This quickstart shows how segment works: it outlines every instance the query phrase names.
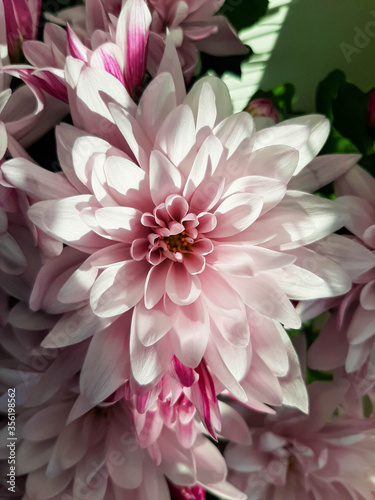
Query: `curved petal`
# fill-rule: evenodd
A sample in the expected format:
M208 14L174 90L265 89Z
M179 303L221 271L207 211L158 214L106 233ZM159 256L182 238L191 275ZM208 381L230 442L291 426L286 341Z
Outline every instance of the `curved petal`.
M150 180L150 190L152 199L156 206L165 202L165 200L169 195L180 194L182 183L182 178L179 171L163 154L158 151L153 151L150 160L150 172L149 176Z
M210 323L209 316L201 300L197 300L192 304L179 308L171 334L171 342L173 343L176 356L182 364L191 368L197 367L201 361L204 355L210 334Z
M267 276L258 275L253 277L245 278L241 278L230 276L225 277L227 280L240 296L248 307L265 316L279 321L289 328L300 328L301 321L293 306L287 296L274 281Z
M95 335L91 341L82 369L80 376L80 390L84 398L94 404L98 404L105 400L109 396L128 379L130 366L128 356L129 348L128 341L130 334L130 312L127 319L123 317L108 328L103 330Z
M157 342L170 331L176 319L176 314L168 315L165 310L161 301L151 309L146 309L146 308L142 300L134 307L132 328L144 346L151 346Z
M97 249L101 248L107 244L105 240L91 230L82 220L80 216L80 212L87 207L89 207L96 203L95 198L89 195L81 195L57 200L48 200L39 202L33 205L29 210L28 214L32 222L48 235L54 237L60 241L85 252L91 253Z
M248 228L259 216L263 206L263 199L259 196L243 193L239 194L234 194L225 199L219 206L215 212L215 215L217 219L217 224L215 229L209 233L210 238L226 238L237 234Z
M102 317L112 317L124 313L133 307L142 299L144 290L144 285L149 265L146 261L126 261L125 263L105 269L97 279L94 284L91 290L90 299L91 306L95 314Z
M169 269L166 279L166 292L171 300L176 304L180 306L185 306L193 303L199 296L201 292L201 286L199 278L188 273L184 265L175 262Z

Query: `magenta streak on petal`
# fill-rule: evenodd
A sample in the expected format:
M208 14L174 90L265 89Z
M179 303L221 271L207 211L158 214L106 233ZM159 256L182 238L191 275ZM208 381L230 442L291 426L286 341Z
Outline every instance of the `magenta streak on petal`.
M62 101L68 103L68 98L66 86L62 82L59 78L58 78L52 73L47 70L41 70L35 71L31 69L24 68L17 70L19 77L26 83L45 91L45 92Z
M141 84L146 70L147 54L149 31L148 27L146 24L144 9L138 2L134 2L131 13L129 13L127 27L127 52L125 55L125 84L130 96L137 85Z
M195 379L194 370L185 366L174 356L173 361L173 366L176 376L177 374L178 379L183 386L186 387L191 387L195 381Z
M35 0L32 2L29 1L30 8L29 8L31 16L32 21L31 26L32 24L32 35L30 39L35 40L37 39L39 24L39 20L41 15L42 1L43 0Z
M17 52L20 48L20 44L25 40L33 40L33 24L31 15L26 0L20 0L16 1L12 0L7 0L3 2L6 25L8 49L10 54L15 57L17 57Z
M61 80L51 73L47 71L37 73L42 73L43 77L39 77L37 74L33 74L32 77L33 82L41 88L52 96L64 102L68 103L68 98L66 86L62 82Z
M68 23L67 28L67 38L70 52L73 57L87 63L86 49L78 37L70 27Z
M150 393L148 392L145 393L140 395L136 395L135 397L136 407L137 411L142 414L145 412L146 405L147 405Z
M217 440L216 434L211 422L211 418L210 399L213 404L217 404L217 400L214 387L213 380L206 367L203 360L195 369L199 376L198 384L202 400L203 408L203 418L208 431L215 440Z
M102 59L103 65L103 67L106 71L114 76L125 86L125 81L119 65L115 58L107 53L102 49L100 49L99 52Z

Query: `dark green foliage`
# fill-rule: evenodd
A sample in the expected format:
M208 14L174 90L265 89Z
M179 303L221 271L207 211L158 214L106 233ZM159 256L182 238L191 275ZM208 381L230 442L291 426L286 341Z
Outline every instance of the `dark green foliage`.
M241 76L241 64L249 59L253 53L252 49L249 46L249 51L247 54L232 56L214 56L203 53L200 54L201 62L200 74L203 75L208 72L206 71L213 70L219 77L225 72L230 72L236 75Z
M369 94L363 92L354 85L346 82L342 82L338 90L337 96L332 103L333 117L333 125L343 136L348 138L358 149L361 153L365 155L373 153L373 139L367 133L366 126L367 122Z
M327 78L321 82L317 90L316 99L316 104L317 112L324 114L330 119L332 127L330 135L322 151L322 154L349 153L361 153L363 156L359 163L373 175L375 174L374 140L370 136L366 128L367 122L369 98L370 94L362 91L354 85L346 81L345 75L342 71L336 70L329 74Z
M251 26L257 22L260 18L266 14L269 4L268 0L226 0L219 14L225 15L233 25L237 31Z

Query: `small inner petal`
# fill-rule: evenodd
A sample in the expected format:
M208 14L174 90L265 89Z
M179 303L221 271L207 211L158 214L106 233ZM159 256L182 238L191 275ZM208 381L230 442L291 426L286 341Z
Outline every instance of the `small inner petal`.
M171 218L176 221L180 221L187 215L189 206L186 200L182 196L178 195L171 195L167 197L165 204L166 209Z

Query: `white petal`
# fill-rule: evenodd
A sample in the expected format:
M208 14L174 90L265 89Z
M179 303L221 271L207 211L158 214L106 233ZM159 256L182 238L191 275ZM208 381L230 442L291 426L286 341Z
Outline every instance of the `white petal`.
M226 238L237 234L248 228L258 217L263 207L263 201L261 197L251 194L242 193L238 194L234 194L225 199L219 206L215 212L215 215L217 219L217 225L215 229L209 233L209 236L215 238Z
M150 188L152 199L156 206L164 202L169 195L180 194L182 183L181 175L178 169L161 153L157 151L153 151L150 160Z
M170 160L175 166L179 166L196 143L195 127L193 114L190 108L186 105L182 105L175 109L166 119L159 130L155 141Z
M149 265L144 261L139 262L135 261L127 261L117 266L110 267L103 271L96 281L92 288L90 298L90 302L94 312L99 316L106 317L112 317L126 312L139 302L143 296L144 289L144 285Z
M92 403L97 404L103 401L125 382L128 377L129 366L128 351L129 347L130 321L125 318L117 321L108 328L103 330L95 335L90 344L82 369L80 377L80 389L84 398Z

